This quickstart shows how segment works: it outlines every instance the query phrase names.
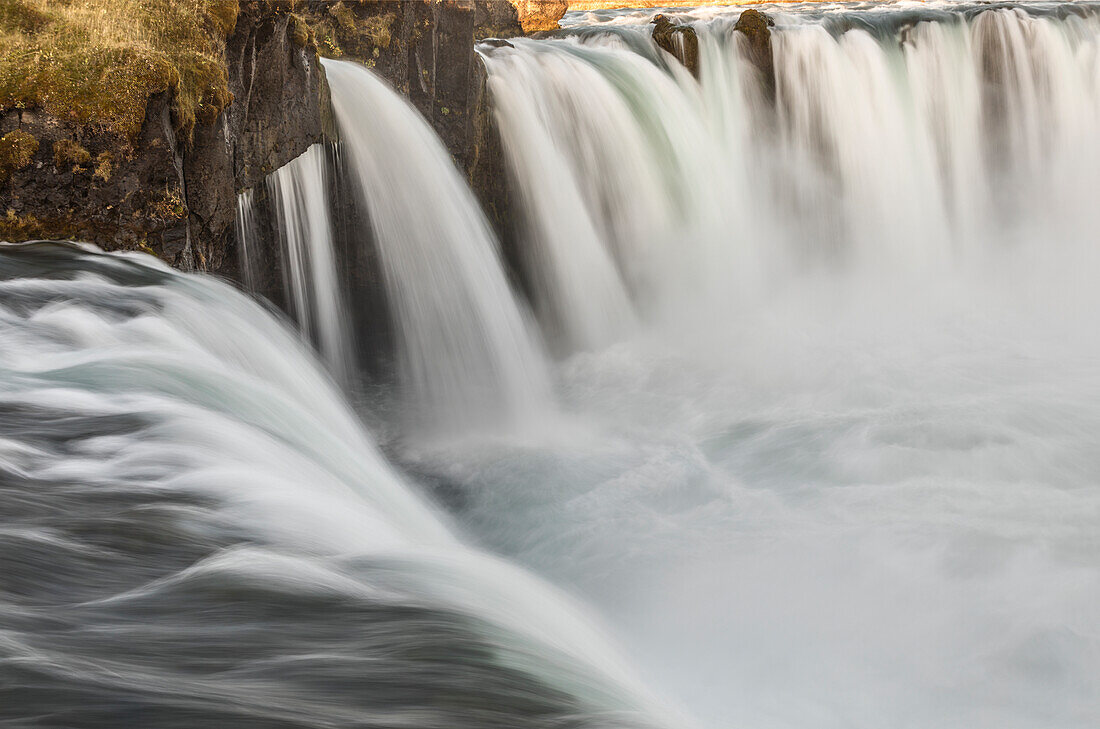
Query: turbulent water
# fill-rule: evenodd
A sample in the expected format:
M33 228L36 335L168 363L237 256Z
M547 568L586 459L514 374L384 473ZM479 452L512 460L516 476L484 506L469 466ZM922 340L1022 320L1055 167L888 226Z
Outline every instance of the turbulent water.
M1100 723L1100 466L1094 437L1100 426L1100 337L1097 325L1100 210L1090 199L1100 187L1100 29L1092 7L931 8L913 4L858 9L842 6L771 9L777 99L772 107L725 9L672 14L700 34L702 72L698 83L648 41L650 11L571 16L571 38L514 41L515 48L485 49L513 186L527 206L523 219L543 286L533 289L537 308L596 322L624 285L643 331L597 351L582 340L558 368L564 408L577 422L560 441L408 454L460 483L463 523L489 545L576 590L604 611L651 681L710 725L724 727L1089 727ZM587 264L573 282L545 263L563 230L584 261L615 260L616 268ZM594 293L574 301L577 286Z
M1100 723L1100 328L1100 205L1100 17L1090 3L1008 5L869 4L773 6L774 101L733 26L739 10L669 11L700 34L699 80L649 41L651 10L569 14L561 36L483 49L505 154L534 326L504 272L497 243L439 143L414 113L362 67L327 64L342 135L339 152L376 247L398 339L398 404L366 394L364 419L384 425L379 449L298 336L231 287L131 259L41 243L0 252L0 724L19 726L665 726L906 729L1090 729ZM314 251L326 212L306 158L273 182L295 195L301 246ZM258 226L247 194L239 218L246 239Z
M0 531L0 721L8 726L289 727L346 726L615 726L656 721L648 702L595 629L569 601L515 568L461 545L437 513L387 466L333 385L287 328L227 285L170 272L147 259L114 257L49 243L0 249L0 505L4 516Z

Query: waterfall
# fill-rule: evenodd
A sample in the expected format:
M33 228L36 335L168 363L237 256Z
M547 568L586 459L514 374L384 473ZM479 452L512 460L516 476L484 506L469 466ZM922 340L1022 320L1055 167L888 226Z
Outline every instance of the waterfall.
M585 106L602 80L595 72L582 79L561 77L578 83L551 84L558 77L551 71L537 75L525 67L504 62L493 66L491 91L506 147L520 205L529 217L524 228L524 247L529 279L535 282L536 300L544 327L571 349L604 347L628 333L633 325L634 314L627 290L610 251L587 208L574 172L562 151L571 148L567 141L587 141L568 125L572 117L563 118L556 138L544 126L544 121ZM631 158L625 149L638 140L625 136L618 147L591 146L576 150L578 155L616 155L625 162ZM625 110L596 108L592 114L604 114L609 127L616 126L610 112ZM554 57L547 61L567 64L570 59Z
M515 48L486 51L497 116L528 242L537 299L567 321L580 321L608 332L629 332L624 281L638 310L651 317L696 295L714 304L759 286L767 251L751 245L769 233L769 222L739 213L731 225L729 210L755 210L754 152L743 131L748 109L740 94L725 96L734 106L718 119L688 72L678 67L665 68L616 35L598 35L579 40L515 41ZM611 337L573 336L579 348Z
M315 340L330 371L341 383L350 383L352 366L347 310L338 276L330 211L331 188L324 145L314 145L302 155L269 176L267 182L270 196L274 201L277 233L282 254L283 275L291 312L306 340Z
M1100 426L1098 304L1100 205L1100 18L1095 4L810 3L769 7L775 87L763 86L746 38L734 25L741 9L664 10L699 35L700 75L696 79L651 41L653 9L570 14L563 33L483 45L536 311L573 354L559 364L557 390L577 424L573 441L414 454L416 469L444 481L465 526L491 547L572 587L609 615L648 676L712 727L940 727L950 723L1035 729L1091 726L1100 712L1093 676L1100 674L1100 645L1093 606L1100 598L1100 476L1093 435ZM611 315L625 299L635 322Z
M443 145L413 108L363 65L325 61L341 139L335 149L316 147L237 200L242 274L252 287L277 242L290 311L302 332L216 278L174 271L147 256L51 242L0 247L0 726L406 727L410 729L597 729L703 727L1093 729L1100 714L1100 487L1100 293L1100 6L1092 3L930 3L769 5L774 79L763 79L734 11L707 6L674 13L699 35L698 78L651 41L653 9L568 14L563 32L482 45L518 232L506 259L523 265L523 295L512 289L499 244ZM376 316L357 297L379 275L396 345L399 398L387 386L348 388L368 336L348 323ZM329 179L328 151L338 154L340 177ZM384 423L373 437L360 418Z
M259 254L259 234L257 217L254 200L255 196L254 191L250 189L239 193L237 201L236 228L239 265L242 283L248 291L257 291L257 258Z
M700 10L694 24L701 41L702 77L698 82L655 48L646 51L649 14L620 15L565 39L517 40L512 48L485 49L507 159L525 225L540 303L566 322L580 320L595 328L615 329L624 281L647 320L695 303L707 310L741 309L806 267L867 268L889 276L933 276L1013 239L1035 219L1026 210L1067 208L1075 219L1051 221L1077 241L1094 218L1081 192L1092 189L1100 176L1093 136L1100 130L1096 15L1084 12L1063 18L1020 8L966 14L903 13L777 12L773 40L777 95L774 108L768 107L732 15ZM574 338L580 347L594 338L582 331Z
M5 516L0 541L0 627L0 717L48 715L65 724L125 725L138 714L148 726L178 725L178 718L213 726L395 725L436 729L447 727L652 726L659 713L593 625L570 600L524 572L464 545L431 506L392 470L304 345L259 306L216 279L177 273L144 256L114 256L57 244L0 246L0 440L0 500Z
M398 340L399 371L410 419L443 431L482 425L513 424L548 409L548 377L540 345L504 274L496 242L468 187L463 183L442 144L414 108L363 67L347 62L325 61L333 93L333 102L351 175L358 185L382 266L384 283Z

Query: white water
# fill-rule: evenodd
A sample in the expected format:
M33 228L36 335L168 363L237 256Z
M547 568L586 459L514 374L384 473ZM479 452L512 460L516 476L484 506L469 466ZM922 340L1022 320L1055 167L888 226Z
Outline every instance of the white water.
M257 286L256 273L258 251L258 238L259 234L254 201L255 197L254 190L249 189L239 194L237 201L236 228L239 264L242 282L248 291L255 291Z
M143 705L150 724L171 723L183 711L225 711L247 721L301 720L343 726L377 717L415 727L468 726L484 708L433 697L434 707L402 706L401 686L419 679L445 693L474 691L464 671L478 670L484 682L506 669L541 682L542 691L565 691L559 711L585 714L586 727L657 722L660 714L582 611L534 577L459 542L432 507L394 473L304 345L255 303L216 280L173 272L145 256L113 256L41 244L0 249L0 409L5 415L0 460L8 508L0 548L9 565L0 588L0 685L54 687L1 694L0 720L64 711L86 682L94 684L95 705L78 707L77 723L103 716L116 725ZM348 633L327 660L319 640L346 629L325 612L300 612L266 645L271 616L326 596L325 610L363 612L367 631L403 630L402 615L432 610L434 623L458 638L473 630L485 655L438 655L416 630L396 635L399 652L377 648ZM197 549L201 559L173 572L174 559L143 550L162 545L144 532L146 520L164 517L168 551ZM361 670L392 687L387 705L363 708L353 686ZM32 629L33 606L48 598L50 620L69 621L60 635L47 623ZM319 701L308 668L313 661L326 682ZM522 684L498 699L524 705ZM45 496L53 510L36 520L29 516ZM94 637L117 635L100 656ZM76 594L53 595L69 579ZM88 559L102 561L102 570L86 572ZM186 661L198 650L199 669ZM88 589L96 599L75 597Z
M714 727L1087 728L1100 723L1100 470L1095 435L1100 429L1099 208L1091 198L1100 187L1100 26L1094 18L1043 18L1012 10L981 13L969 22L888 23L897 6L862 11L886 41L862 29L831 35L822 23L845 23L843 6L774 14L778 104L774 118L761 105L730 28L736 15L709 10L679 15L699 22L704 63L701 87L683 73L662 71L618 37L531 41L488 52L494 90L508 97L499 112L512 170L525 194L528 225L556 225L540 209L573 200L598 236L584 245L610 251L642 317L641 332L621 344L578 354L559 365L563 396L575 425L556 440L506 449L493 444L407 453L420 469L438 471L465 494L464 523L490 545L585 595L605 612L650 679ZM599 16L618 34L647 33L648 13Z
M521 65L494 74L490 86L497 115L504 120L501 130L512 170L517 202L527 213L523 247L529 279L534 282L542 323L568 349L592 349L606 346L624 337L633 328L634 318L631 301L617 267L585 205L564 150L570 148L569 138L578 141L569 125L574 119L572 109L585 106L592 96L577 97L604 81L594 72L582 81L548 88L538 82L555 76L532 75ZM628 162L639 140L624 135L615 149L575 147L577 155L616 154ZM625 109L592 109L608 127L617 127L615 112L626 112ZM569 58L549 57L547 63L569 63ZM553 130L547 129L546 120L560 116Z
M324 145L315 145L303 154L268 177L267 182L271 196L275 203L276 225L282 253L283 273L291 310L305 339L315 341L330 371L342 383L349 384L352 365L350 335L347 328L348 317L337 269L329 201L333 193L329 181Z
M333 91L333 102L351 172L362 194L382 266L386 290L398 338L399 374L407 395L406 416L423 427L445 431L484 427L514 426L533 417L542 417L549 408L549 386L544 357L534 332L505 278L496 242L469 189L464 184L441 143L414 108L365 68L348 62L326 61L325 65Z
M651 320L700 300L731 305L760 288L770 250L754 244L772 236L772 221L749 212L758 209L755 154L745 132L749 121L737 74L727 79L733 88L699 89L687 72L674 64L667 72L611 36L586 43L516 41L518 51L498 50L489 55L490 77L506 152L531 236L528 245L539 254L532 262L543 306L564 310L559 316L598 324L610 319L619 335L627 331L618 307L607 303L625 299L622 281L627 281L638 310ZM573 337L579 348L591 348L594 337ZM608 266L607 253L613 253L619 269ZM555 263L554 256L568 259L568 267Z
M1100 457L1100 328L1098 322L1100 145L1099 30L1095 21L1038 19L1010 10L980 15L969 25L921 24L878 40L863 29L833 36L820 23L846 21L842 7L777 15L778 112L767 116L721 11L702 11L703 84L616 39L526 42L492 53L491 72L526 79L514 108L560 99L538 118L501 109L507 137L539 148L509 151L536 241L553 251L538 303L559 343L582 351L557 363L556 380L569 428L536 437L405 440L392 449L451 497L458 520L486 546L533 568L595 604L652 687L672 693L709 727L1094 729L1100 718ZM18 516L0 528L0 548L17 550L0 575L0 599L10 583L103 589L126 575L133 588L76 605L64 594L48 612L18 601L0 606L0 720L51 715L59 726L121 705L101 726L133 721L133 690L176 708L175 721L208 704L224 704L235 721L466 727L523 725L529 700L559 690L573 696L533 725L635 726L659 711L567 597L453 537L442 518L392 472L300 344L255 306L218 284L101 255L50 261L24 272L4 254L0 291L0 504ZM414 419L468 426L488 410L544 420L542 363L499 267L491 238L436 139L365 71L337 63L330 70L353 163L396 299ZM167 492L181 548L213 543L203 560L149 582L147 556ZM43 675L64 686L92 684L68 710ZM508 667L520 670L501 679L509 690L489 701L475 692ZM423 642L424 633L478 634L478 645ZM398 639L363 652L358 639L396 626ZM611 24L644 40L646 29L625 13ZM628 318L607 317L606 302L630 298ZM136 538L130 550L103 547L104 536ZM864 13L881 30L897 6ZM576 300L579 279L598 287L591 302ZM580 238L557 240L548 225L570 225ZM269 612L306 605L271 628ZM214 539L230 526L246 532L225 544ZM77 650L107 635L103 654ZM126 612L160 596L156 612Z

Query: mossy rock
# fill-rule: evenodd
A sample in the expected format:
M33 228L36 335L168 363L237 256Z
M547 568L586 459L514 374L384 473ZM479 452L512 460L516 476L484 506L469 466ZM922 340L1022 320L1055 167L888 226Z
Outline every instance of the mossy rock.
M324 56L332 58L352 57L365 61L377 57L394 43L398 29L398 14L393 12L380 12L385 6L374 7L369 3L337 2L325 5L313 11L301 13L311 29L317 50Z
M196 122L211 122L230 101L225 63L225 41L235 27L240 9L237 0L169 0L105 3L100 0L69 0L45 3L39 0L2 0L0 10L0 111L15 109L40 109L61 121L92 126L133 140L141 132L149 96L165 91L173 93L173 117L177 130L187 139Z
M291 41L296 47L312 50L316 50L317 46L316 40L314 32L302 17L295 15L291 15L288 27L288 35Z

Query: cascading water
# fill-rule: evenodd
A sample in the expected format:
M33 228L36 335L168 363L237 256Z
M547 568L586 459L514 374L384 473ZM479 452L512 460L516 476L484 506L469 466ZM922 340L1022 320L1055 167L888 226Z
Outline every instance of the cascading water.
M521 206L530 215L524 236L529 275L537 291L536 299L544 326L568 347L587 349L604 347L630 332L634 315L629 296L618 269L581 197L582 193L562 152L564 138L552 138L542 121L562 113L558 131L562 137L576 139L576 131L569 128L572 109L584 106L588 98L578 98L592 87L592 83L573 83L551 88L537 84L544 76L532 77L517 67L509 75L495 74L491 90L498 112L511 122L500 127L508 150ZM617 149L593 147L577 151L582 159L595 154L621 154L623 160L630 160L628 149L638 149L637 140L626 135ZM614 118L605 107L592 111L614 126ZM644 204L645 200L624 196L624 201ZM598 84L603 79L592 71L590 80ZM549 61L569 62L555 57Z
M338 276L329 203L333 194L328 179L326 152L323 145L314 145L302 155L268 177L267 184L275 206L276 228L282 253L283 275L292 313L306 339L317 341L318 348L329 369L339 381L348 384L352 370L351 347L346 306Z
M600 636L567 600L514 567L463 546L428 505L394 475L303 345L262 309L223 283L173 272L145 257L116 257L56 244L0 248L0 514L0 723L16 725L33 716L35 726L520 727L653 725L659 718Z
M259 245L258 240L259 236L257 216L255 208L255 194L253 190L246 190L238 195L237 205L236 226L239 266L241 273L241 280L247 290L254 292L257 288L257 280L256 271L258 267Z
M342 161L361 192L397 330L411 429L385 449L429 485L478 543L546 577L595 606L650 690L642 688L567 599L517 568L463 544L446 519L393 472L301 343L254 304L219 283L115 256L44 244L0 250L0 565L0 629L0 724L47 726L450 727L687 726L645 698L656 687L711 727L1093 729L1100 719L1100 459L1100 329L1097 325L1100 212L1100 22L1093 4L1002 6L870 3L771 8L775 99L751 64L730 10L701 9L674 16L700 33L701 74L696 80L649 40L651 10L569 15L566 34L485 51L535 305L561 361L548 365L506 280L491 233L440 144L415 113L362 67L326 64L343 135ZM306 250L325 237L324 182L304 160L274 182ZM506 440L470 425L548 421ZM240 204L243 240L256 225L247 196ZM306 273L302 296L320 294Z
M538 302L567 321L578 320L616 333L624 331L623 279L629 284L639 309L649 315L686 303L699 294L713 302L758 286L767 251L751 245L770 236L770 223L748 212L755 209L753 151L745 132L747 109L736 88L719 88L722 104L713 109L685 69L660 65L618 36L601 35L582 43L572 40L547 42L516 40L516 50L500 49L486 53L497 116L526 227ZM608 336L573 337L580 347L613 340ZM612 252L622 273L606 258Z
M463 446L407 454L417 471L445 477L464 525L491 546L585 595L606 613L648 677L714 727L1091 727L1100 719L1094 676L1100 675L1100 490L1093 434L1100 425L1100 339L1096 325L1100 208L1088 200L1100 186L1100 28L1094 7L1037 4L1011 8L864 4L770 10L776 88L770 105L728 10L702 9L674 16L700 33L701 77L697 82L649 43L651 10L570 15L568 37L513 41L514 47L484 48L509 168L533 245L552 245L558 227L573 231L576 257L608 252L641 320L639 336L594 352L580 339L558 370L563 408L576 424L553 442L505 448ZM579 307L561 270L544 270L532 293L540 308ZM611 287L617 278L601 266L583 272Z
M325 65L333 91L333 102L351 172L362 194L383 270L386 291L398 338L399 374L408 396L406 406L413 421L444 431L482 426L514 425L533 417L543 417L549 408L549 383L540 347L504 275L496 242L469 189L465 187L439 140L415 110L368 70L352 63L327 61Z

